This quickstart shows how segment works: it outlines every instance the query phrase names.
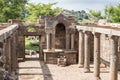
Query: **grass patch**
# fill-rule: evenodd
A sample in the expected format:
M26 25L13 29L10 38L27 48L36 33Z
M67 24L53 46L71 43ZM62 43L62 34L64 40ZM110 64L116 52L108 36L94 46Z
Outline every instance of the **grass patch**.
M33 50L38 51L39 50L39 46L32 45L34 44L38 44L39 42L39 40L30 40L29 38L25 38L25 49L29 50Z

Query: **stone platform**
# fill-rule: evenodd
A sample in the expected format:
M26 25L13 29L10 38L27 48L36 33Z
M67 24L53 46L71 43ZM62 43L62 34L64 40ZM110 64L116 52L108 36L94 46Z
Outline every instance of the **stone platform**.
M50 64L57 64L57 58L59 58L61 56L65 56L67 60L67 65L74 64L76 64L77 60L76 61L77 57L77 51L73 50L65 50L61 49L49 50L45 49L43 50L44 54L44 62Z

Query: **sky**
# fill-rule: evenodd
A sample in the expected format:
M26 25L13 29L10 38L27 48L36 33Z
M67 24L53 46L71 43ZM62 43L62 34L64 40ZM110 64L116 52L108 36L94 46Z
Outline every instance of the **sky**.
M93 10L98 10L102 11L105 7L107 5L114 5L114 6L118 4L119 2L120 4L120 0L31 0L28 2L39 3L45 3L45 4L49 3L58 2L54 7L59 7L65 9L79 11L79 10L83 10L87 11L92 9Z

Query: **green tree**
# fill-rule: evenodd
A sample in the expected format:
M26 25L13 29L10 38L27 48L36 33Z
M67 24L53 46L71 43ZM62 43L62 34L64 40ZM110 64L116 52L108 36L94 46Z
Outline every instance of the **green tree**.
M111 6L106 6L106 8L104 10L105 15L106 19L107 19L113 22L120 23L120 4L119 4L115 6L113 6L109 5Z
M99 11L90 10L89 13L90 11L91 16L93 16L93 18L99 20L97 19L102 19L104 17L101 16L101 12Z
M25 6L27 4L28 0L0 0L0 22L5 22L9 20L7 19L17 19L15 18L20 19L24 18L23 14L24 16Z
M39 4L41 3L37 4L30 3L30 5L29 3L27 7L28 13L27 21L28 20L31 22L36 22L37 18L38 19L40 15L49 16L49 15L53 16L57 13L61 12L62 9L60 8L52 8L55 4L56 6L56 3L44 4Z
M72 15L73 16L78 20L90 19L89 18L89 14L87 13L83 10L79 11L69 10L64 9L66 10L63 10L63 13Z

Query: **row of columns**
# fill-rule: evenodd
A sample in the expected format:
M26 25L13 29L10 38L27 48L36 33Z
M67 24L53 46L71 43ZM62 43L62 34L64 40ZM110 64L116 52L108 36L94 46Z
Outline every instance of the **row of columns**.
M47 50L54 49L55 49L55 34L47 33L46 34L46 38ZM74 50L74 34L69 35L71 34L66 34L66 49L69 50L69 49ZM71 47L69 47L70 45L71 44ZM71 42L70 41L71 38Z
M79 31L79 67L83 67L84 68L84 72L89 72L90 70L90 66L89 68L90 62L90 51L89 38L89 34L91 33L86 31L82 32L84 31ZM117 51L118 43L118 37L116 36L110 36L111 45L110 43L111 48L110 51L111 49L110 53L111 51L110 56L110 80L117 80L117 69L118 51L117 53L118 49ZM94 80L100 80L100 33L93 33L94 37Z

